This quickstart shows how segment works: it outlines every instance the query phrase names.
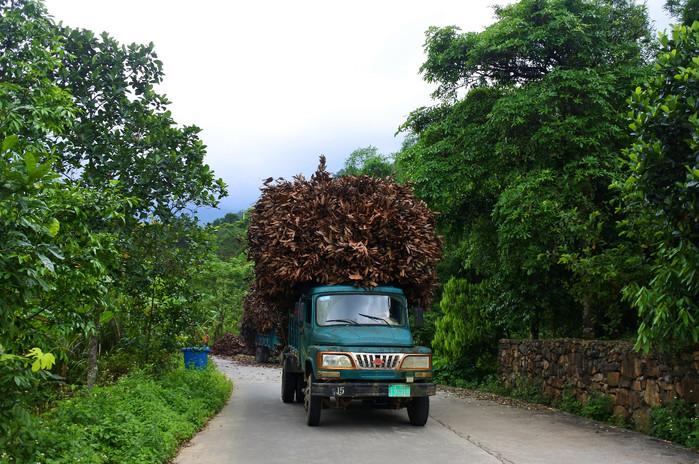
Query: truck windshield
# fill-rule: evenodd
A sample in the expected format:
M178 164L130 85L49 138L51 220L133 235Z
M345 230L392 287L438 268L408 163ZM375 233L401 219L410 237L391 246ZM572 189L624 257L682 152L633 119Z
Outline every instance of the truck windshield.
M377 325L400 326L404 325L406 311L403 302L398 298L386 295L346 294L339 294L335 295L323 295L318 297L316 301L316 313L317 323L322 326L335 325Z

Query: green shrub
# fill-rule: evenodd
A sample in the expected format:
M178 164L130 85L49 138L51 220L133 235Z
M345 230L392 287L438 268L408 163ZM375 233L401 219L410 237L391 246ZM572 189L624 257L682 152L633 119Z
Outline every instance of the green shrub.
M699 448L699 423L697 419L696 405L687 402L682 400L674 400L663 405L655 407L651 409L651 435L663 439L679 443L692 448Z
M613 413L614 401L612 397L599 393L593 393L588 398L587 402L582 407L580 413L583 416L595 420L607 422L611 420Z
M186 370L181 367L157 377L143 372L133 373L123 377L113 385L95 388L71 398L59 401L55 408L40 417L35 417L37 432L31 460L10 460L5 456L5 462L26 462L52 464L83 462L96 463L162 463L174 456L179 444L193 435L213 415L222 408L230 394L231 383L211 366L204 371Z
M576 397L570 390L564 390L560 399L554 402L554 406L560 410L568 412L572 414L581 415L583 406L580 401Z
M533 403L546 404L550 404L550 399L544 395L540 386L526 379L518 378L511 390L509 395L514 398Z
M485 377L478 387L478 389L487 392L503 396L510 395L511 389L507 388L497 375L491 375L486 377Z
M497 368L496 359L484 354L471 362L464 360L458 363L451 361L446 356L436 355L433 358L433 368L435 381L442 384L465 388L475 389L488 378L492 377Z

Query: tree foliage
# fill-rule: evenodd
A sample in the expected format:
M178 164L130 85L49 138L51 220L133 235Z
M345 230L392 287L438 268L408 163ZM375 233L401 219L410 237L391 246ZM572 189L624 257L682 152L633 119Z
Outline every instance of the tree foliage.
M443 316L467 323L477 311L486 311L502 333L511 335L554 336L591 336L618 336L633 325L634 314L619 296L628 267L620 265L629 257L618 248L616 193L608 187L621 173L616 154L629 143L624 111L627 95L645 76L649 31L645 8L626 1L590 1L525 0L495 9L497 21L480 33L463 33L454 27L428 29L425 47L427 58L421 69L426 80L437 85L434 96L440 99L439 105L414 111L401 129L417 136L417 142L399 153L396 163L399 174L414 185L417 193L439 212L440 226L447 243L447 255L440 270L443 283L453 277L460 279L445 290L443 310L462 293L464 303L477 296L478 305L467 313ZM469 346L469 331L447 330L448 323L439 324L435 339L437 349L456 359L456 352L448 347Z
M0 448L20 455L37 433L29 425L30 411L58 394L60 384L91 384L96 378L99 353L130 352L134 364L156 361L183 342L198 343L196 329L209 330L207 309L200 304L214 293L210 286L190 285L213 257L215 237L186 212L201 205L215 206L226 187L203 162L205 149L194 126L178 126L167 109L168 101L153 90L164 74L151 45L123 46L108 36L59 26L52 21L41 2L32 0L0 1L0 177L0 437Z
M631 174L618 184L623 196L622 206L625 213L624 233L640 242L646 252L644 257L650 269L648 279L632 281L625 289L625 295L638 310L641 319L637 347L647 350L654 346L678 349L699 342L699 220L699 120L697 113L699 98L699 21L690 26L676 25L670 36L661 33L660 42L662 48L657 57L653 73L647 84L636 89L631 96L630 127L634 135L634 142L624 155Z
M354 150L347 158L342 169L336 173L336 176L351 176L366 175L379 178L391 176L394 172L392 158L379 153L377 148L372 145Z

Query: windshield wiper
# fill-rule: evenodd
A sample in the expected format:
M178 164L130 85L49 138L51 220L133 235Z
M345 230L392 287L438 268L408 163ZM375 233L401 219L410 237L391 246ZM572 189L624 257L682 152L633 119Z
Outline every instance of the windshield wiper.
M357 325L358 323L358 322L353 320L347 319L332 319L324 321L327 322L343 322L352 324Z
M378 320L384 322L385 324L390 326L391 325L388 321L383 318L369 315L361 313L357 313L358 315L369 318L374 320Z

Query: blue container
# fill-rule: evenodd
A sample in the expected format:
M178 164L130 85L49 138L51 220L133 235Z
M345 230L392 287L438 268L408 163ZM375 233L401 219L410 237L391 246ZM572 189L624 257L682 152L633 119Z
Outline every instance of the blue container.
M209 351L210 351L208 347L188 347L181 349L184 355L184 364L187 369L205 369L207 365L208 361L208 355Z

